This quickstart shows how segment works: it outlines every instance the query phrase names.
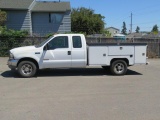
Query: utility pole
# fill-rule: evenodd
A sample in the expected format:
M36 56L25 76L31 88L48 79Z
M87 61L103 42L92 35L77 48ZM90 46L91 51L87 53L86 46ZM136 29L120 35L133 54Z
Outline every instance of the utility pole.
M133 15L131 11L131 26L130 33L132 33L132 24L133 26L132 21L132 17Z

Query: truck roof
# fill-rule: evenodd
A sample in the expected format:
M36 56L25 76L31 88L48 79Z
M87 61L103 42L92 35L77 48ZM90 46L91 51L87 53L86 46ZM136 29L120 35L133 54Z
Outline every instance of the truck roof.
M83 34L75 33L74 34L72 33L70 34L55 34L52 36L59 36L72 35L76 35L83 36L81 35L85 36Z

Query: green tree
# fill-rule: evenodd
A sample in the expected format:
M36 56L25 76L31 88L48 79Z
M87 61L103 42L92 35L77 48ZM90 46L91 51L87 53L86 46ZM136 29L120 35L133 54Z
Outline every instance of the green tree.
M122 30L121 33L125 35L127 34L127 31L126 24L127 23L123 22Z
M1 11L0 9L0 26L3 26L7 18L7 15L5 11Z
M135 33L139 33L140 29L140 27L138 25L135 31L137 32Z
M104 26L105 24L103 20L104 18L105 17L100 14L96 14L95 15L94 10L85 8L83 7L79 8L74 8L72 9L71 18L71 26L72 32L84 33L88 35L91 34L98 33L102 33L104 29Z
M158 31L158 26L156 25L154 25L151 32L155 34L159 34L158 33L159 29Z

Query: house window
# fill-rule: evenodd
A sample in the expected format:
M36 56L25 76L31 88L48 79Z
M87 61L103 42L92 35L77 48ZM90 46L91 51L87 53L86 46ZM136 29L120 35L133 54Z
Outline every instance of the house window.
M119 32L115 31L114 30L114 34L117 34Z
M62 14L54 13L49 13L49 23L61 23L63 16Z

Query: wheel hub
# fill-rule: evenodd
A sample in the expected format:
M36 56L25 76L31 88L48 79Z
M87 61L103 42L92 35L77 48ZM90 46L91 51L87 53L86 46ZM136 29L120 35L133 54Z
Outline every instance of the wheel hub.
M23 65L21 71L22 69L22 73L28 75L26 74L31 74L32 72L32 66L29 64L25 64Z
M115 70L118 74L119 73L123 72L124 68L124 65L121 63L119 63L115 66Z
M28 66L27 68L26 66L25 71L28 72L29 70Z
M118 66L119 71L121 69L123 68L120 66Z

